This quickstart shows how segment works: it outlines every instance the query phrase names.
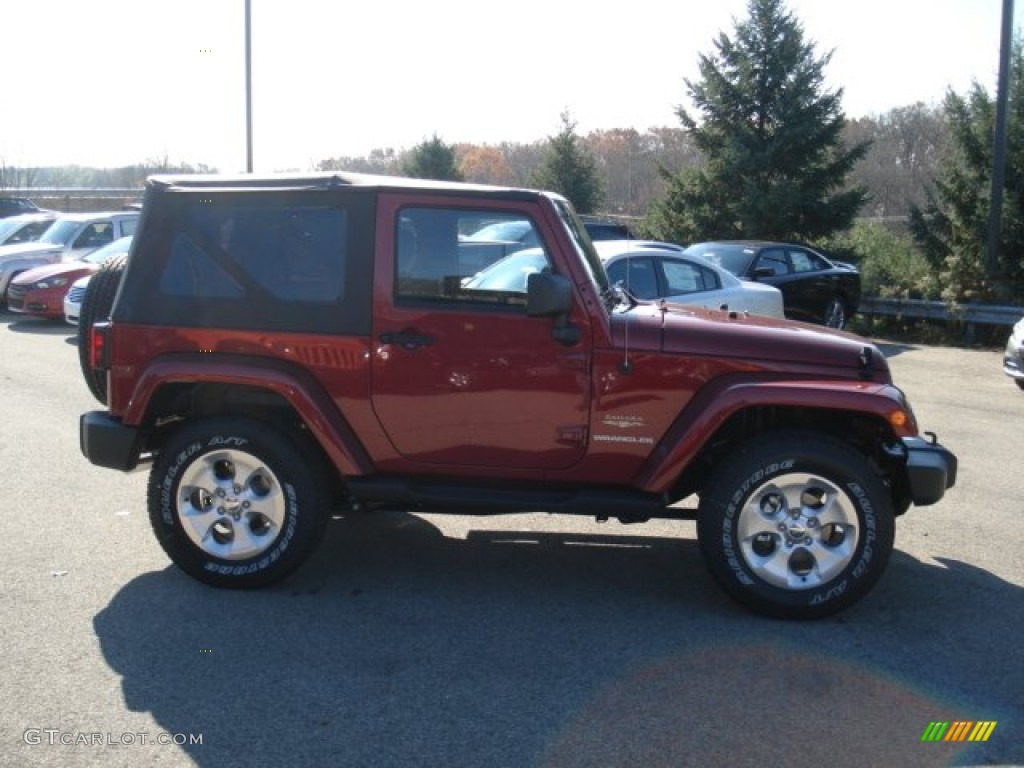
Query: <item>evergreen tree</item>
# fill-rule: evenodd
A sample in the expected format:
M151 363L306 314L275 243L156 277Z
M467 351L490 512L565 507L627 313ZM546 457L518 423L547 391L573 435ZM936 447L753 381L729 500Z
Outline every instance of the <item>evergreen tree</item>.
M924 207L911 209L910 228L915 240L925 253L946 300L954 301L1021 299L1024 295L1024 52L1018 39L1013 47L1008 95L1008 128L1002 225L999 247L999 273L994 282L985 273L993 159L993 141L996 105L985 89L975 82L965 97L949 91L943 104L955 150L944 166Z
M402 169L405 175L414 178L459 181L463 180L463 175L459 169L456 159L454 147L445 144L436 134L429 140L425 140L411 150L402 163Z
M594 155L575 132L576 123L572 120L568 112L563 112L561 116L562 128L558 134L549 138L541 164L531 176L529 182L531 186L560 193L570 201L579 213L590 213L596 210L603 200L603 189Z
M867 197L862 188L844 188L847 176L869 147L866 143L846 148L841 141L846 120L841 110L842 89L830 93L823 90L824 70L832 54L816 59L813 44L804 41L802 26L780 0L748 0L748 19L736 23L733 39L722 32L714 42L715 53L699 56L700 82L686 81L688 94L702 117L699 121L681 106L676 112L684 128L706 160L702 166L673 173L663 169L667 189L664 199L653 203L647 227L662 238L683 242L721 238L818 239L849 227Z

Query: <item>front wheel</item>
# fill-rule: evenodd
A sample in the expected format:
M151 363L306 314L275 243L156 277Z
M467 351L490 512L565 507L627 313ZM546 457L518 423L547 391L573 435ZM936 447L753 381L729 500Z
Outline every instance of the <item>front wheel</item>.
M793 431L768 434L754 440L718 468L701 495L698 523L699 544L710 571L722 588L735 600L758 613L781 618L812 619L830 615L852 605L871 589L886 567L894 542L894 517L890 493L873 467L859 452L828 436Z
M326 484L317 470L319 464L303 456L295 442L285 433L264 424L240 418L224 418L198 422L181 428L162 448L150 474L148 493L149 520L161 546L176 565L198 580L219 587L258 587L278 582L297 569L320 541L327 516Z

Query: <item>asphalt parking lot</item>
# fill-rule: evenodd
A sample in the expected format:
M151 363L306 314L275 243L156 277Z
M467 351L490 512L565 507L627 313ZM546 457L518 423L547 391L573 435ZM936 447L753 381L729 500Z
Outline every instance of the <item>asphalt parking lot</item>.
M1024 510L1018 491L1024 459L1024 396L1000 371L1000 352L885 344L884 349L923 426L960 456L959 484L935 507L912 510L897 523L896 552L882 581L864 601L842 615L810 624L760 619L737 608L716 588L702 566L692 522L662 522L633 526L543 515L472 517L395 513L335 519L314 559L287 583L261 592L227 592L201 586L171 567L150 533L144 507L145 474L121 475L89 465L78 452L77 416L96 406L80 377L71 327L2 314L0 318L0 455L3 534L0 544L0 765L7 766L539 766L908 766L1024 764L1024 566L1020 533ZM934 721L995 721L986 743L921 742Z

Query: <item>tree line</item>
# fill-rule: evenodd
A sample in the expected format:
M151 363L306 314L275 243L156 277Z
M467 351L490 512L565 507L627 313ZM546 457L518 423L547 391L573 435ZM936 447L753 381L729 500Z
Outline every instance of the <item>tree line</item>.
M858 118L846 124L842 139L848 144L868 143L868 151L851 170L849 183L867 189L867 199L858 216L899 221L908 218L912 206L923 204L950 146L949 127L942 106L919 103L894 109L881 115ZM660 169L678 170L700 166L703 155L683 128L666 126L641 131L633 128L598 130L577 136L581 147L594 159L596 176L602 192L599 203L590 212L636 221L645 218L653 202L665 196L666 184ZM460 178L469 182L516 186L530 186L556 136L527 143L510 142L488 145L457 143L445 146L453 159L449 171L424 171L418 156L424 153L437 153L437 135L409 149L379 148L364 156L334 156L315 163L314 171L338 170L389 175L405 175L436 178ZM574 126L569 115L561 117Z

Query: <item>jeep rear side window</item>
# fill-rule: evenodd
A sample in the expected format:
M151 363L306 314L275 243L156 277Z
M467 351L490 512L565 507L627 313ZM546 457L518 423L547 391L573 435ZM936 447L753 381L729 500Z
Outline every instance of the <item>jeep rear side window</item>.
M398 303L473 303L526 307L526 284L529 274L551 270L550 264L535 224L522 214L479 210L460 210L409 207L402 210L397 225L395 263L395 292Z
M189 227L176 235L160 281L160 291L168 295L202 298L263 298L302 302L337 302L344 292L344 273L340 266L347 225L345 212L336 208L260 208L228 207L212 212L198 206L193 212Z

